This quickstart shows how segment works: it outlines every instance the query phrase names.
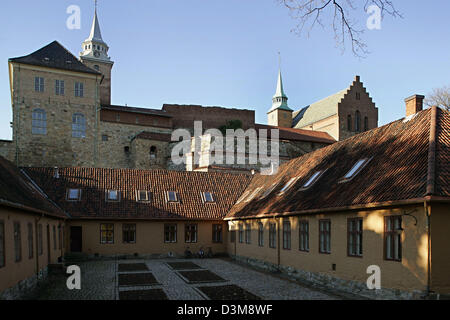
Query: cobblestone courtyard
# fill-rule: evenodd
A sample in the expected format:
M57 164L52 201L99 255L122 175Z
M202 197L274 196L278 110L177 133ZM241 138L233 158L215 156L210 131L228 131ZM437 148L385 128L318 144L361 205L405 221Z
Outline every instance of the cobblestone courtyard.
M212 299L222 292L224 299L244 299L248 297L253 299L294 300L322 300L341 299L337 295L321 292L271 274L253 270L235 263L229 260L217 259L197 259L183 260L173 259L92 261L76 263L81 269L81 290L68 290L66 286L66 275L52 275L29 299L50 300L110 300L131 299L203 300Z

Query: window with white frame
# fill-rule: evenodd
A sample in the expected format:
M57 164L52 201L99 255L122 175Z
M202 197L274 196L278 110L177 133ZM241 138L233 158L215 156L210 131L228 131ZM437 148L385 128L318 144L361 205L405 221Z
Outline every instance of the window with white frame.
M86 136L86 120L84 115L79 113L77 113L73 115L72 128L72 137L77 138L85 138Z
M107 201L116 202L120 201L120 192L117 190L108 190L106 193L106 199Z
M103 244L113 244L114 242L114 224L101 224L100 227L100 243Z
M367 164L371 159L367 158L363 159L361 159L357 161L357 162L347 173L341 180L341 182L345 182L350 180L354 178Z
M64 80L55 80L55 94L63 96L65 92L65 84Z
M140 190L136 192L137 197L137 201L140 202L147 202L151 201L151 193L150 191Z
M259 222L258 225L258 245L261 247L265 246L264 245L264 226L262 222Z
M279 195L283 195L286 192L298 181L299 177L295 177L291 179L284 185L284 187L280 190Z
M178 193L174 191L167 191L166 196L167 203L168 202L174 203L179 202L179 200Z
M47 133L47 120L46 111L42 109L34 109L32 113L32 134L39 135L46 135Z
M44 78L40 77L35 77L35 92L44 92Z
M67 194L67 200L70 201L79 201L81 197L81 190L79 189L68 189Z
M202 192L202 198L204 203L213 203L215 202L215 198L213 194L214 193L208 192Z
M302 189L304 190L309 188L320 178L324 171L318 171L314 173L301 188Z
M262 187L258 187L258 188L254 190L254 192L250 194L251 195L246 198L248 199L245 199L245 203L246 201L247 203L253 200L258 194L262 189Z
M84 97L84 84L79 82L75 82L75 97Z

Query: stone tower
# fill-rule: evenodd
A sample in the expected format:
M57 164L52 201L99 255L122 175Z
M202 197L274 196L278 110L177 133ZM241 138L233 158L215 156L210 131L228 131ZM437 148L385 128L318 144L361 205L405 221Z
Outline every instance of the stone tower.
M268 113L268 124L274 126L284 127L291 128L292 124L292 116L293 110L288 107L288 98L284 92L281 72L280 68L279 72L276 92L272 100L272 107Z
M96 6L91 31L89 36L82 44L82 51L80 54L81 61L89 67L102 73L102 78L100 86L100 103L103 105L111 105L111 73L114 62L110 58L108 55L109 47L103 40L101 33L97 12L97 8Z

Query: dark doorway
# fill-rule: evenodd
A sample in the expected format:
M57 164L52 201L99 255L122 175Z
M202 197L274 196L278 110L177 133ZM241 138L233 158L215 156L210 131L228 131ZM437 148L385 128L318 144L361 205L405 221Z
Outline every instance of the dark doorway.
M48 264L51 264L51 243L50 238L51 240L50 235L50 227L51 226L47 225L47 246L48 260Z
M82 252L82 227L78 227L72 226L70 230L70 248L71 252Z

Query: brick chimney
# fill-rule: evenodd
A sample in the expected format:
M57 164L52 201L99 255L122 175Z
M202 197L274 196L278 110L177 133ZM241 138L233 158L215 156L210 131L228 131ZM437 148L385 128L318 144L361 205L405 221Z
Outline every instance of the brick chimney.
M407 117L423 110L423 101L425 97L425 96L416 94L412 96L405 99L406 107L406 115Z

